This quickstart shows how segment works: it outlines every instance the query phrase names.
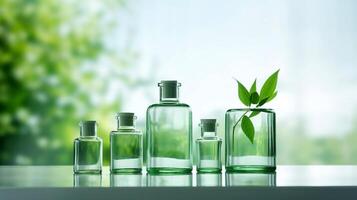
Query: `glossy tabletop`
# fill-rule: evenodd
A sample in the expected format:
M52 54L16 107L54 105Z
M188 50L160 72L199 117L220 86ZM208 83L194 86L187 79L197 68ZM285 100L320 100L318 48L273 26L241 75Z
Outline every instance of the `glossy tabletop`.
M310 199L316 200L321 199L325 200L332 199L357 199L357 166L278 166L276 172L268 174L248 173L238 173L228 174L224 172L220 174L196 174L194 170L193 174L179 175L149 175L145 173L139 174L110 174L107 166L101 175L73 175L72 166L0 166L0 199L24 199L29 200L34 199L38 200L45 199L65 200L92 199L115 199L160 200L203 199L207 200L228 199L262 199L266 200L273 199L287 199L291 200Z
M87 174L73 175L72 166L0 166L0 188L35 188L39 187L43 188L84 187L163 187L167 186L182 187L194 187L209 186L220 187L243 186L263 186L270 187L293 186L357 186L357 166L278 166L276 172L268 174L250 173L225 173L224 171L220 174L197 174L194 169L193 174L177 175L168 174L162 175L152 175L146 174L144 169L142 174L110 174L108 167L105 167L101 175Z

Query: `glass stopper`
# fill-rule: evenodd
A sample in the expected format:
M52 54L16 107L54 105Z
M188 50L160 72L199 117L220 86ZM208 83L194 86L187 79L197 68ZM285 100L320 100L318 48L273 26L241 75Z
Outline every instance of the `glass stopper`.
M80 136L96 136L97 132L97 125L96 121L81 121L79 125L80 125Z
M117 112L118 127L134 127L134 122L136 118L137 117L133 114L135 113L125 112L119 112L118 114Z

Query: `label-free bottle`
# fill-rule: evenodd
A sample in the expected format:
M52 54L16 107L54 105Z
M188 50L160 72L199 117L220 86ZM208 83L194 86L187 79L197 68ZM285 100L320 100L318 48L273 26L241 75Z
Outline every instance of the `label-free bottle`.
M102 139L97 136L97 125L96 121L80 121L80 136L74 140L74 163L73 165L74 173L96 173L100 174L102 170Z
M142 151L143 147L142 140L142 135L141 131L135 129L135 121L136 117L133 113L121 112L117 114L117 122L118 126L117 130L110 133L110 158L111 162L110 167L111 173L141 173L142 169Z
M222 139L217 136L217 130L216 132L217 126L216 119L201 119L200 128L201 126L201 137L196 140L197 154L197 170L200 174L201 172L206 173L216 173L221 172L221 166L222 168L221 159L221 151Z
M186 104L179 102L179 88L181 84L174 80L172 81L161 81L158 85L160 88L160 103L151 105L147 110L146 128L147 140L147 171L150 173L190 173L192 170L192 113L190 107Z

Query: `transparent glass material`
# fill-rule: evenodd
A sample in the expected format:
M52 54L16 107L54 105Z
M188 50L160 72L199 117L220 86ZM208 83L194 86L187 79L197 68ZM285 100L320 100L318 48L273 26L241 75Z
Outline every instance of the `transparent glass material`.
M226 186L276 186L276 175L275 171L270 173L226 173Z
M275 113L270 109L232 109L227 111L225 117L226 159L226 170L229 172L273 172L276 168L276 138L275 117ZM250 118L254 126L255 131L253 144L243 132L241 126L241 119L243 115L249 116L254 111L260 113ZM235 126L235 132L233 130Z
M222 139L217 136L216 129L217 123L216 125L216 120L208 119L212 122L207 121L206 119L202 119L200 124L201 128L201 138L196 139L197 157L197 173L216 173L221 171L221 165L222 167L221 158L221 151Z
M74 166L73 164L74 173L101 173L102 169L102 139L97 136L97 129L95 121L85 121L80 124L81 129L80 136L74 140Z
M198 173L197 175L196 173L196 178L197 186L204 187L217 187L222 186L222 174L220 173Z
M152 187L191 187L193 184L192 178L192 174L179 174L181 175L175 174L176 175L170 174L171 175L163 174L148 174L147 177L147 186Z
M111 174L110 177L110 186L113 187L141 187L145 186L143 179L143 177L141 173L137 173L139 174Z
M190 173L192 169L192 116L190 107L186 104L180 103L178 99L178 91L179 83L171 87L164 84L159 83L160 89L160 103L151 105L147 110L146 132L147 136L147 171L150 173ZM172 88L168 88L176 91L165 91L165 87L170 87Z
M111 162L110 167L111 173L141 173L142 169L142 150L143 148L142 135L141 131L135 129L134 123L128 126L124 124L124 126L118 123L118 130L110 132L110 142ZM132 121L134 120L135 116L132 114Z
M74 187L101 187L102 185L102 178L101 174L75 174L73 175L74 181Z

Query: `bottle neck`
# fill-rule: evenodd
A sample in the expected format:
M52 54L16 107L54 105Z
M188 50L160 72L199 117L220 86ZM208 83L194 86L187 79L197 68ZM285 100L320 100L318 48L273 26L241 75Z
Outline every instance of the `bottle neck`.
M201 132L201 137L204 137L202 138L207 137L215 137L216 136L216 132Z
M123 123L123 121L121 122L119 118L117 121L117 129L120 130L134 130L135 128L135 121L133 120L128 122L127 120L126 123Z
M119 130L135 130L135 126L134 125L132 126L124 126L120 125L119 121L118 123L117 128Z

